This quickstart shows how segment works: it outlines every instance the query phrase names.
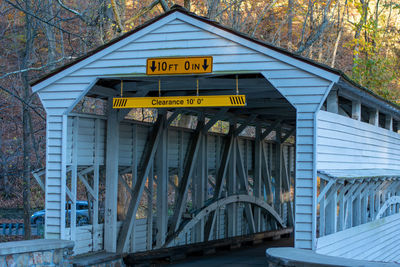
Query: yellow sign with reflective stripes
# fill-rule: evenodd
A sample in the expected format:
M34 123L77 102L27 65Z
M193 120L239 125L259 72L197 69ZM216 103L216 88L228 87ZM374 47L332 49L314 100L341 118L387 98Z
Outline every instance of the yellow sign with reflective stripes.
M168 108L172 107L176 108L185 107L209 107L232 106L246 106L246 99L245 95L216 95L214 96L183 96L161 97L122 97L113 99L113 108Z
M186 57L164 58L151 58L147 59L147 63L146 72L147 75L163 75L186 74L196 74L211 73L213 69L213 59L210 55L206 57Z

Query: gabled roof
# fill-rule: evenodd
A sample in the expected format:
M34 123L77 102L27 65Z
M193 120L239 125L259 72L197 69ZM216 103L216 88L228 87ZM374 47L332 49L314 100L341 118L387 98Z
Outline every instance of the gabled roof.
M169 11L162 14L150 20L139 26L133 30L126 33L97 48L78 58L56 69L34 81L31 84L32 87L43 81L93 55L118 42L130 36L152 24L176 12L179 12L201 21L211 25L224 31L228 32L257 44L285 55L305 62L309 64L332 73L340 76L340 72L337 70L309 59L293 53L287 50L270 44L249 36L243 33L234 30L220 24L205 17L199 16L193 13L188 11L184 8L178 5L174 5Z
M74 65L109 47L114 44L132 35L154 23L176 12L178 12L203 22L244 39L265 47L279 53L301 61L318 68L331 73L340 77L349 84L367 93L381 101L385 102L400 112L400 106L378 95L372 91L358 84L352 80L343 72L337 69L332 68L324 64L312 60L284 49L249 36L245 34L222 25L205 17L199 16L178 5L174 5L170 10L144 23L133 30L126 33L97 48L78 58L52 71L36 80L35 80L29 85L34 86L49 78Z

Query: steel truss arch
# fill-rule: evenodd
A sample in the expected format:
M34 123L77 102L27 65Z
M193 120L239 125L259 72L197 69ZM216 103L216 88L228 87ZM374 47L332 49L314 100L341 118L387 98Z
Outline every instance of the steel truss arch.
M274 219L278 222L281 227L286 227L285 223L278 213L274 210L275 209L263 200L263 199L247 195L242 194L238 195L233 195L217 200L213 202L209 205L201 209L190 221L185 224L176 232L174 234L165 244L164 247L168 247L171 242L175 239L181 235L186 233L205 217L214 211L221 207L234 203L247 203L255 205L268 212L272 215Z

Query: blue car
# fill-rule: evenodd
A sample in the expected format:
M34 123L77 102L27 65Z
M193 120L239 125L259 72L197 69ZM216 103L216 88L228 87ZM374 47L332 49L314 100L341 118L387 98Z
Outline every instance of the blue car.
M77 201L76 206L76 224L80 226L89 224L88 203L87 201ZM31 224L33 225L44 224L45 216L45 210L41 210L32 214L31 219ZM66 221L67 225L70 225L71 203L69 200L66 205Z

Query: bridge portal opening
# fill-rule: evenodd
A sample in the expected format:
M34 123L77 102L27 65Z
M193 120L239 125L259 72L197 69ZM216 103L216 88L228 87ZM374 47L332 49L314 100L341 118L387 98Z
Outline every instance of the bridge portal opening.
M293 201L294 195L296 110L260 73L237 73L218 75L112 77L99 79L70 113L68 119L67 187L78 194L66 194L66 201L88 201L89 213L82 215L79 210L72 211L72 218L66 226L67 237L75 236L77 254L115 247L116 251L131 253L135 252L254 234L293 226ZM247 105L243 107L152 108L112 109L112 97L177 96L233 95L237 93L246 96ZM85 246L89 241L93 246ZM84 217L88 220L77 220Z

